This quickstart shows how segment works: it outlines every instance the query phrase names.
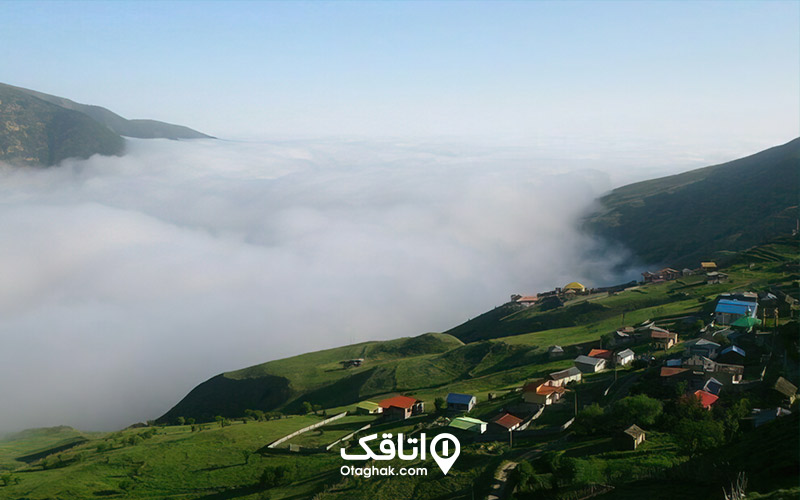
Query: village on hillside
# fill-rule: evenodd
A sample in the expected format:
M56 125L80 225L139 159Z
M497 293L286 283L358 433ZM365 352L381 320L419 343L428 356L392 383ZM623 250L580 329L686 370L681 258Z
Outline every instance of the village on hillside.
M136 424L122 431L93 436L67 428L33 439L24 453L16 442L0 443L0 494L14 492L17 498L47 499L47 492L63 490L56 474L68 474L78 496L100 491L114 498L152 498L149 492L183 491L188 499L209 490L207 498L353 500L408 498L434 499L474 500L681 498L742 499L744 490L777 491L765 500L796 498L800 345L797 334L797 263L785 256L796 253L796 244L783 240L770 247L756 248L732 264L700 263L696 269L647 271L639 281L595 289L578 282L540 293L512 295L506 303L446 332L349 346L307 354L273 363L270 381L283 372L296 390L282 406L232 406L204 414L185 406L165 420ZM427 476L368 479L341 475L342 452L359 454L359 439L373 435L432 439L442 432L457 436L462 452L445 476L427 458L409 464L429 470ZM369 458L352 463L358 467L410 465L397 459L379 463ZM247 391L262 392L268 387L255 378L243 378ZM226 378L226 392L238 379Z
M515 386L498 387L482 395L443 391L434 398L432 408L412 392L359 402L348 413L374 419L333 443L305 448L296 440L278 440L269 447L297 453L332 451L355 444L355 438L365 432L392 430L409 434L447 432L457 435L462 443L504 443L559 442L570 428L574 437L589 438L597 434L609 437L595 453L638 449L651 439L660 447L667 441L682 451L700 452L724 441L724 435L761 426L796 413L797 386L782 375L770 380L768 367L787 358L778 333L781 317L796 317L799 301L776 287L770 291L734 291L707 298L712 307L706 316L696 314L624 325L602 334L599 340L566 346L551 344L547 349L547 358L552 361L571 360L571 365ZM693 276L697 284L727 283L728 276L713 262L702 262L697 269L670 269L642 273L643 281L602 288L589 288L577 282L533 295L512 295L508 305L527 309L536 306L551 309L584 300ZM660 415L670 409L675 427L673 435L653 427ZM498 472L494 487L501 499L513 467ZM341 360L342 369L369 365L369 358ZM337 418L346 417L346 413L330 418L333 429ZM706 433L717 438L698 439L697 435ZM324 436L325 425L312 427ZM526 479L517 477L516 486Z

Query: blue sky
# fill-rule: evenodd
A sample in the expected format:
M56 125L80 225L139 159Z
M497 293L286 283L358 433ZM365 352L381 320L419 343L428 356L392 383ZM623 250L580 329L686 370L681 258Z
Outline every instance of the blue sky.
M654 141L710 141L741 138L770 145L798 136L800 52L800 2L98 2L40 2L0 1L0 45L5 48L0 69L0 81L108 107L126 117L148 117L186 124L213 134L231 137L289 135L459 135L510 138L586 136L607 139L626 137Z

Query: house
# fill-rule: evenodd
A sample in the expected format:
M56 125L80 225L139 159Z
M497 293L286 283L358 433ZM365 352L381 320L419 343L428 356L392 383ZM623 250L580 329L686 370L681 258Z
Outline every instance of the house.
M634 340L632 333L632 328L630 333L624 330L619 330L615 331L612 335L613 340L615 345L623 344L631 342Z
M591 349L588 355L590 357L603 359L607 361L611 360L613 356L613 352L609 350L603 349Z
M689 353L692 355L698 355L713 359L717 356L717 352L720 347L720 344L706 339L700 339L693 342L689 347Z
M550 359L554 359L562 357L565 353L562 347L558 345L553 345L555 346L550 346L548 349L548 356Z
M698 390L694 392L694 396L699 400L702 407L706 409L710 410L712 405L719 399L719 397L706 391L702 390Z
M487 428L487 423L475 418L467 417L456 417L447 425L450 427L461 430L483 434Z
M677 333L666 331L652 331L650 337L656 349L661 349L666 350L672 347L677 343L678 337Z
M746 352L741 348L735 345L731 345L721 350L716 358L718 362L733 364L742 364L746 357Z
M558 401L567 390L561 385L553 384L553 381L540 379L526 384L523 388L523 401L527 403L533 403L541 405L549 405Z
M424 402L415 398L406 396L395 396L378 402L381 408L385 419L390 420L403 420L409 418L410 416L419 414L424 411Z
M729 278L727 274L715 271L706 273L706 282L709 284L715 284L724 283L728 282Z
M453 412L470 412L477 402L475 396L457 393L449 393L446 398L447 410Z
M681 367L683 363L682 359L678 358L671 358L673 359L668 359L664 361L664 366L671 367Z
M618 440L621 449L628 450L635 450L645 439L645 431L636 425L634 424L629 427L620 433Z
M701 262L701 269L704 271L713 271L717 269L717 266L715 262L711 261L707 262Z
M735 364L729 364L716 362L713 371L714 376L725 385L737 384L741 382L743 378L744 366Z
M754 408L751 413L750 417L745 420L752 420L753 427L758 427L781 417L791 415L791 411L785 408L777 407L778 408L762 409Z
M522 423L524 421L508 413L503 413L492 419L491 424L495 430L510 432L517 429Z
M383 409L379 404L371 401L364 401L356 404L356 413L361 415L378 414L382 413Z
M586 291L586 287L580 283L578 282L571 282L563 287L563 290L566 292L571 290L577 293L582 293Z
M664 280L673 280L677 279L681 276L681 272L671 268L665 268L661 270L660 269L659 273Z
M773 388L788 399L789 404L793 404L797 396L797 392L798 388L793 384L783 377L779 376Z
M752 302L733 299L719 299L715 308L715 323L721 325L730 325L740 318L745 317L756 318L757 310L757 302L753 301Z
M573 366L573 367L563 370L555 372L549 374L548 377L552 382L553 385L564 386L571 382L576 382L580 381L582 377L582 373L578 368Z
M616 353L614 357L615 365L620 366L624 366L630 364L634 359L635 353L630 349L626 349Z
M704 356L698 355L693 355L683 362L683 366L694 370L706 372L714 372L716 369L716 363L712 360Z
M606 363L604 359L591 357L583 355L581 355L574 359L574 364L581 372L586 373L593 373L601 371L605 368Z
M720 396L719 395L723 386L723 385L720 381L715 378L711 377L704 383L703 390L712 394L716 396Z
M529 307L535 305L538 301L538 297L536 296L522 296L516 300L516 303L524 306Z

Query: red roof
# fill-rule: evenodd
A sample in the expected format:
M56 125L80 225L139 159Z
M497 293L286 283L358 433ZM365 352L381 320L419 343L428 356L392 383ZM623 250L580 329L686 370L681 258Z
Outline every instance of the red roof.
M380 407L386 409L390 407L396 407L405 409L410 408L419 401L413 397L403 396L396 396L380 401L379 404Z
M496 418L493 421L493 422L506 428L511 429L516 426L523 422L522 420L510 414L506 413Z
M587 356L591 357L600 358L610 360L612 356L612 352L610 350L602 349L592 349Z
M675 375L689 371L689 368L673 367L662 367L660 373L660 377L667 377Z
M698 390L693 393L700 401L702 406L707 409L711 407L719 398L719 397L706 391L702 390Z

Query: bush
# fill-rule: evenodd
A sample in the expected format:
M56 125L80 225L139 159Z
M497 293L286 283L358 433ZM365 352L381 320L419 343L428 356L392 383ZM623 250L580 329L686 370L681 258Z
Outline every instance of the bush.
M268 488L290 484L294 479L295 473L294 469L284 465L274 466L265 468L260 478L260 484L265 487Z

